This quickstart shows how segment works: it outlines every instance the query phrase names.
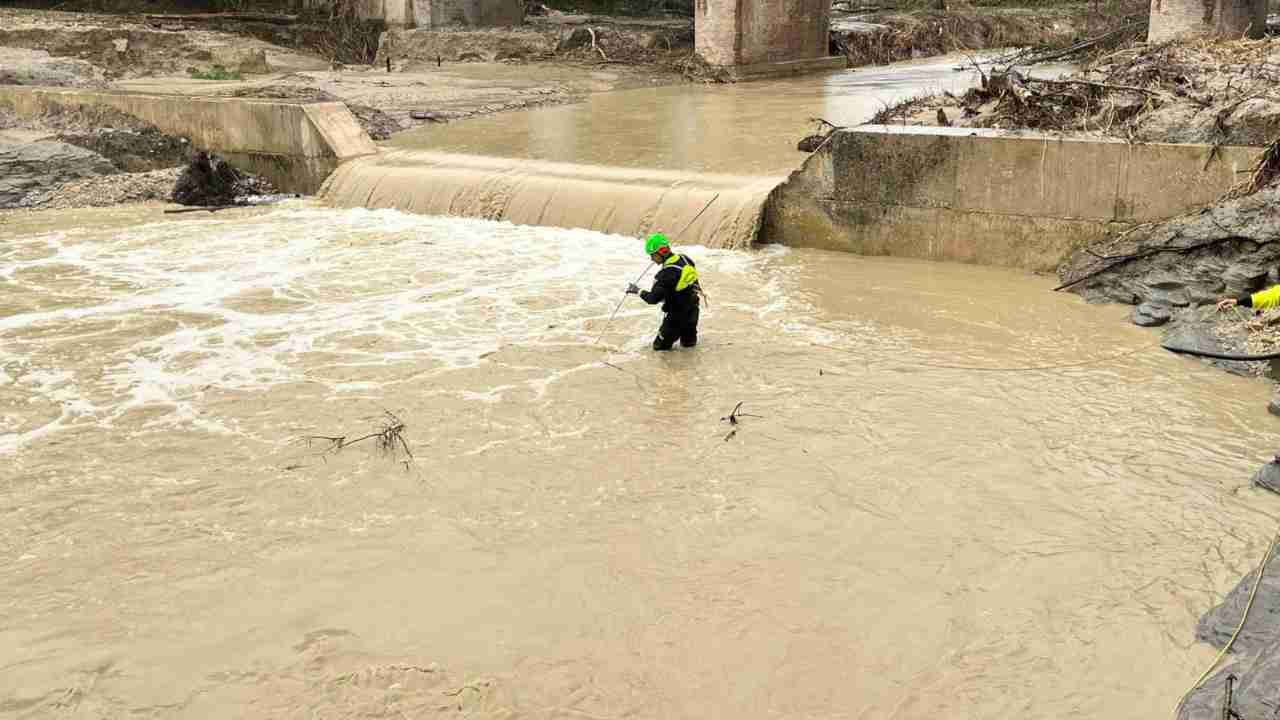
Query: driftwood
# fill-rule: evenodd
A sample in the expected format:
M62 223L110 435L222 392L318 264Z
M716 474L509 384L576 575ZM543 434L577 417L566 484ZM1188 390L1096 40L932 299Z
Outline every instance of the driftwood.
M385 411L381 425L374 431L350 440L347 435L337 436L313 435L303 437L298 440L310 446L317 442L323 442L326 446L319 454L322 458L331 454L336 454L348 447L366 441L373 440L379 452L393 459L402 451L406 458L399 461L407 468L415 458L403 434L407 426L402 420L389 411Z

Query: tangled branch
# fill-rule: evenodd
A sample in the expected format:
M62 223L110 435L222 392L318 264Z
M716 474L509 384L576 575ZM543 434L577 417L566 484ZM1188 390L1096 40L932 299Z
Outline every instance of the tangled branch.
M415 459L404 435L407 426L399 417L389 411L384 410L384 416L380 425L375 431L350 440L347 435L336 436L318 435L305 436L299 439L311 447L316 443L323 443L324 447L318 454L322 457L339 453L344 449L365 441L373 441L380 454L395 459L402 452L405 458L398 461L408 467Z

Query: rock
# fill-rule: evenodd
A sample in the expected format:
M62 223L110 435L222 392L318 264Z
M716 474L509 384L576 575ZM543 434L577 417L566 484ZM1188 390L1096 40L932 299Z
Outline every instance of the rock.
M1269 413L1276 416L1280 416L1280 398L1273 398L1268 404L1267 409Z
M1135 308L1132 315L1132 322L1137 325L1145 327L1154 327L1166 324L1171 318L1170 306L1151 303L1142 303Z
M1219 325L1220 316L1212 305L1183 311L1174 317L1166 330L1162 341L1164 345L1200 351L1227 354L1243 354L1247 353L1245 331L1240 325ZM1250 377L1256 376L1256 363L1212 359L1205 359L1211 364L1234 374Z
M1267 567L1247 622L1232 647L1232 652L1239 656L1249 656L1269 649L1274 651L1280 640L1280 556L1273 556ZM1212 609L1201 618L1196 631L1196 638L1220 649L1228 642L1238 625L1257 575L1256 568L1238 583L1221 604Z
M1253 485L1267 489L1280 494L1280 456L1277 456L1273 461L1266 464L1254 475L1251 481Z
M167 201L172 194L175 182L180 172L178 167L142 173L127 173L93 177L69 182L30 195L25 205L30 207L50 210L89 207L109 207L125 203L151 201Z
M1240 719L1274 718L1275 708L1280 707L1280 556L1273 556L1268 565L1247 620L1231 649L1235 662L1220 671L1189 697L1178 716L1180 720L1221 720L1226 678L1233 674L1239 679L1233 690L1232 707ZM1220 649L1225 646L1237 628L1257 576L1256 569L1239 582L1223 602L1203 616L1197 628L1196 638ZM1280 467L1277 463L1269 463L1262 471Z
M1228 140L1231 144L1240 145L1265 146L1275 139L1280 131L1280 103L1265 97L1248 99L1238 105L1224 123L1230 130Z
M1275 717L1275 708L1280 707L1280 646L1274 644L1260 652L1244 658L1220 671L1189 697L1178 716L1179 720L1222 720L1226 680L1229 675L1236 675L1237 681L1233 687L1231 708L1234 712L1233 717L1246 720Z
M0 208L22 207L29 194L72 180L116 173L116 169L107 159L92 151L61 142L45 140L17 145L0 145Z
M0 82L10 84L73 87L86 87L101 86L105 84L105 70L85 60L64 57L53 57L46 51L7 47L0 47Z
M1072 287L1072 291L1092 302L1108 301L1135 304L1157 302L1177 307L1208 304L1224 296L1237 296L1262 289L1269 275L1280 263L1280 188L1270 186L1251 196L1219 203L1203 213L1180 216L1133 235L1121 247L1104 250L1111 255L1142 255L1135 260L1118 264ZM1082 250L1072 255L1060 272L1064 280L1083 276L1099 267L1097 257Z

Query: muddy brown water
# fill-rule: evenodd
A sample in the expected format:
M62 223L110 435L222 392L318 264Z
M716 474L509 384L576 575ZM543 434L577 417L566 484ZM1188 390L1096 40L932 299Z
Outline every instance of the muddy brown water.
M658 316L633 301L605 328L622 285L644 266L632 242L595 233L304 204L176 219L153 207L8 217L0 234L0 717L531 718L1033 718L1164 717L1214 653L1193 641L1194 622L1256 561L1280 507L1245 484L1272 437L1259 385L1156 350L1156 335L1124 324L1122 311L1049 292L1050 280L1002 270L804 251L687 248L703 269L711 299L698 349L656 356L646 350ZM366 434L387 409L404 419L415 460L406 466L363 443L326 457L301 436ZM722 419L740 401L746 414L734 435ZM1098 362L1048 371L993 369Z
M808 156L795 148L799 140L821 128L815 117L846 127L866 123L877 111L906 97L945 91L960 93L980 82L968 56L954 55L890 65L776 80L723 85L680 84L592 95L582 103L493 115L461 123L433 124L393 137L388 146L408 150L446 150L453 153L617 167L773 177L791 172ZM1067 65L1047 65L1034 68L1035 76L1054 77L1072 69Z

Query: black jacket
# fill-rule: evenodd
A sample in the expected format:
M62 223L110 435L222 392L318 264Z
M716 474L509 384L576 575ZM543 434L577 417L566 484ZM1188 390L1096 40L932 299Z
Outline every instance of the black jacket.
M680 291L676 290L686 264L696 268L694 261L686 255L680 255L676 262L662 267L655 278L652 289L640 293L640 298L652 306L662 302L662 312L667 313L685 314L699 305L698 291L700 286L696 283Z

